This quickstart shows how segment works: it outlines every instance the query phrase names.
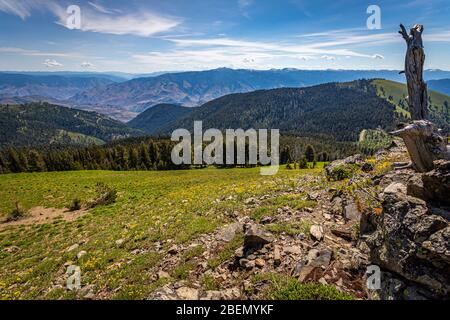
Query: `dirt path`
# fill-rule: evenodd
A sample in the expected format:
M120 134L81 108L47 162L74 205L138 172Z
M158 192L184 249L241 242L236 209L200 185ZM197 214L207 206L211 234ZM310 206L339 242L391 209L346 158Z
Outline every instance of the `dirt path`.
M16 221L6 222L0 222L0 229L4 229L10 227L25 225L32 225L50 223L56 219L61 218L65 221L73 221L89 212L89 210L83 209L75 211L70 211L65 208L46 208L41 206L37 206L29 210L24 218Z

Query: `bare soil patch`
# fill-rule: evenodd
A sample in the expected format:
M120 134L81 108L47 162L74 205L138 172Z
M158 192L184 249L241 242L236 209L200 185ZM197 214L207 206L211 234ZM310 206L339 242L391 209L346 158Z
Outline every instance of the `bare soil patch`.
M56 219L61 218L65 221L73 221L80 217L89 212L89 210L85 209L74 211L70 211L66 208L47 208L40 206L29 209L25 218L15 221L6 222L4 220L0 222L0 229L12 226L30 225L50 223Z

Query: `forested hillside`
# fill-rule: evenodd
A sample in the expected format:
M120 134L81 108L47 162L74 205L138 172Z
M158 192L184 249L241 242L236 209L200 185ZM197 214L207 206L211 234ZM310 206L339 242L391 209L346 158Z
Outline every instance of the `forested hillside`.
M396 107L396 113L398 118L409 118L410 116L408 103L406 99L408 94L406 85L391 81L378 79L372 81L373 85L377 88L377 94L390 102ZM447 135L450 131L450 97L440 92L429 90L429 101L430 117L438 126L444 130Z
M242 94L229 95L215 100L195 109L193 113L173 124L160 129L159 132L169 134L174 128L192 128L194 120L202 120L205 128L217 128L221 129L234 128L256 128L279 129L284 134L305 137L313 137L328 140L354 142L358 140L359 135L362 130L380 127L388 130L393 128L396 120L393 105L384 99L380 98L370 81L363 80L342 84L334 83L305 88L287 88L258 91Z
M149 134L154 134L160 128L169 125L175 121L188 115L195 109L176 105L165 104L161 104L150 108L140 114L135 118L127 123L130 127L142 130Z
M107 141L144 134L141 131L127 127L126 125L117 121L96 113L79 110L53 105L46 103L33 103L22 105L4 105L0 106L0 148L9 146L18 147L41 147L58 146L62 147L74 145L80 145L101 144Z

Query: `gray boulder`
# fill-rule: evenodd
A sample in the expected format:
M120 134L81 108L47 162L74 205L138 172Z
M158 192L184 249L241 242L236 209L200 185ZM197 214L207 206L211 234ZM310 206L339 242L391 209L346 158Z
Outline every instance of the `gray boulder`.
M450 263L449 258L450 254L449 225L448 220L439 215L433 214L424 201L407 195L402 192L388 192L396 188L391 185L388 190L383 193L383 213L376 221L376 230L366 238L366 243L370 249L370 258L372 262L391 272L428 290L434 295L445 297L450 291Z

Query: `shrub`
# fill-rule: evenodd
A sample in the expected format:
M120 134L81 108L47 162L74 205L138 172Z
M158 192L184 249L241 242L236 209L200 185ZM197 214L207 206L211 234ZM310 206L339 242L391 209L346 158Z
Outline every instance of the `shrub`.
M69 210L70 212L77 211L81 209L81 200L77 198L75 198L72 202L69 208Z
M332 168L331 172L329 172L328 178L333 181L342 181L342 180L351 178L353 175L359 168L357 165L353 164L342 164L344 165L339 165L333 168Z
M102 205L108 205L116 202L117 197L117 193L116 189L113 188L108 186L103 183L97 183L96 187L96 191L98 195L98 197L88 203L87 208L91 208Z
M299 169L307 169L308 167L308 162L306 158L307 157L304 157L300 158L300 159L298 163Z
M16 201L14 210L9 213L7 217L7 222L16 221L17 221L25 217L26 213L18 202L17 203Z

